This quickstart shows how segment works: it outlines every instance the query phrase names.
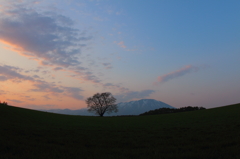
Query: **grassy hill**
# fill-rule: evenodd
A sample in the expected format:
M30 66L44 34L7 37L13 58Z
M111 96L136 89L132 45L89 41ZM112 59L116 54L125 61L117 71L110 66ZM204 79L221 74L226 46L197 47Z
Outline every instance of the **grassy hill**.
M87 158L149 158L178 158L191 159L195 158L222 159L228 158L235 159L240 158L240 104L211 109L189 112L159 115L127 117L96 117L78 116L62 115L31 110L9 106L0 105L0 159L20 159L22 158L27 159L64 159Z

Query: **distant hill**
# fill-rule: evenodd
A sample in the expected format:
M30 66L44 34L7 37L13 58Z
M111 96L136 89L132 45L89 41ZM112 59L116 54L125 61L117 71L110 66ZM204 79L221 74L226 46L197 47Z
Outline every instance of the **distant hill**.
M110 116L127 115L138 115L148 111L157 109L162 108L175 108L163 102L152 99L142 99L137 101L123 102L118 104L118 110L120 110L116 113L106 114L103 115L106 116ZM44 110L44 111L61 114L75 115L79 115L92 116L96 114L92 113L87 112L87 108L83 108L81 109L76 110L64 109L58 109Z
M40 110L42 111L55 113L60 114L75 115L91 116L96 116L92 113L89 113L87 110L87 108L84 108L76 110L66 109L56 109L44 110Z

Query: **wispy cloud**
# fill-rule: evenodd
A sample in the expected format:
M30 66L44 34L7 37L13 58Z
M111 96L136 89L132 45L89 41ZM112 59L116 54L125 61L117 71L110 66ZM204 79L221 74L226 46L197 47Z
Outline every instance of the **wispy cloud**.
M96 75L86 67L82 65L81 59L82 49L89 44L87 43L92 40L93 36L85 30L81 30L74 28L74 21L68 17L61 15L55 13L50 11L46 12L41 12L31 8L27 9L18 4L18 5L15 4L10 7L3 8L0 11L1 16L0 19L0 41L7 44L14 50L20 54L29 58L30 59L38 61L41 65L50 66L55 70L67 70L74 71L79 78L83 78L86 80L96 83L100 81ZM2 76L0 80L4 80ZM79 66L81 68L79 71Z
M121 41L116 44L123 48L127 48L124 42L125 41Z
M18 67L11 66L7 65L0 65L0 80L2 81L6 81L10 80L14 82L29 81L30 81L30 84L35 88L33 88L27 91L34 92L40 92L51 95L65 95L69 97L71 97L78 100L83 100L84 98L83 94L81 93L85 91L84 90L78 87L68 87L47 82L41 79L39 79L39 77L35 75L31 76L22 74L21 72L25 72L24 70ZM108 83L102 84L104 83L98 83L101 85L106 89L113 89L121 92L125 92L125 94L120 95L121 100L126 99L124 100L129 100L125 98L129 95L129 98L133 98L137 97L137 93L139 97L144 95L143 94L148 92L132 92L128 89L124 87L112 83ZM91 76L91 72L89 72L88 76L85 77L87 78L94 78L92 79L90 80L96 80L98 79L94 79L95 77L96 76ZM49 99L50 99L49 96L43 95L44 98Z
M83 81L88 81L108 89L113 89L122 92L129 92L129 88L122 87L117 84L110 83L106 83L99 78L95 72L90 69L92 66L82 59L84 52L83 53L84 48L89 48L90 43L94 40L93 34L86 30L77 29L73 20L66 16L48 10L44 11L31 6L33 3L29 4L23 0L18 3L14 1L7 7L1 7L0 12L0 42L3 42L7 44L14 50L21 55L33 60L37 60L42 67L49 67L55 71L63 71L71 73L70 77ZM37 75L39 72L50 75L48 71L43 72L41 68L31 70L27 70L24 74L14 68L9 68L5 66L0 66L0 81L13 80L30 80L33 87L30 91L37 92L44 92L47 94L65 94L75 99L79 100L83 99L81 88L60 86L54 83L47 82L42 78ZM112 64L108 62L98 62L101 64L107 69L112 69ZM119 42L115 43L123 48L127 48L123 40ZM35 72L37 74L30 76L24 75ZM20 2L25 2L28 6L24 6Z
M31 89L30 91L38 92L42 92L49 93L56 95L65 95L69 97L71 97L78 100L83 100L84 98L81 94L84 90L78 87L73 87L59 86L53 83L49 83L42 81L38 81L32 85L37 88L35 89ZM49 99L51 99L47 96L43 96L44 98Z
M35 88L36 86L36 89L32 89L29 91L38 92L45 92L58 93L62 93L65 91L54 84L49 83L44 81L36 81L33 85Z
M102 63L104 67L105 66L106 69L110 69L113 68L111 64L112 63Z
M71 75L71 77L76 78L80 80L89 81L93 83L100 84L101 81L96 75L95 76L93 72L89 71L85 70L87 71L83 71L82 69L76 69L78 68L73 69L72 71L69 71L73 73L73 75Z
M199 68L191 65L188 65L180 69L169 73L158 77L157 83L156 81L155 84L169 81L170 80L183 76L189 73L196 72L200 69Z
M6 99L9 101L16 103L22 103L24 102L20 100L10 99Z
M55 67L53 70L55 71L62 70L64 69L61 67Z
M83 98L84 97L80 94L85 91L78 87L69 87L58 85L57 85L54 83L50 83L43 80L40 80L37 75L36 77L35 75L31 76L25 75L21 73L22 69L17 67L6 65L0 65L0 80L2 81L6 81L10 80L14 82L29 81L30 81L32 86L36 88L34 88L27 91L36 92L41 92L48 93L56 95L65 95L73 98L78 100L82 100Z
M105 83L101 85L106 89L111 89L116 90L122 93L130 92L129 91L129 89L125 87L121 86L117 84L109 83Z
M83 34L80 30L73 28L73 22L70 18L60 15L53 13L41 13L34 10L19 8L14 8L14 9L1 12L0 25L0 38L1 40L11 44L22 54L29 57L36 58L40 59L40 62L45 65L57 65L66 67L73 66L81 64L77 59L76 55L80 54L82 47L87 44L83 43L93 38L90 36L83 36Z
M25 96L27 95L21 97L24 98L29 101L35 101L37 99L30 97L32 96Z
M83 90L79 88L75 87L64 87L64 90L70 95L67 95L75 99L79 100L83 100L84 98L81 94L81 93Z
M6 91L0 89L0 95L2 95L6 94Z
M3 65L1 66L0 67L0 81L15 80L16 82L16 80L20 81L23 80L27 80L34 81L34 78L29 76L24 75L20 73L17 72L21 70L20 68L7 65Z

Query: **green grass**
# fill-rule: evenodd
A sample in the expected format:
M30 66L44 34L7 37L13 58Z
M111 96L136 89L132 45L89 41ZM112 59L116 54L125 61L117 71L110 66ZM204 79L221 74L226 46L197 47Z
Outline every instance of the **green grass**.
M240 104L204 110L190 112L147 116L123 117L98 117L76 116L53 114L9 106L0 105L0 158L3 159L50 159L101 158L112 158L116 159L121 158L168 158L201 159L205 158L210 159L240 159Z

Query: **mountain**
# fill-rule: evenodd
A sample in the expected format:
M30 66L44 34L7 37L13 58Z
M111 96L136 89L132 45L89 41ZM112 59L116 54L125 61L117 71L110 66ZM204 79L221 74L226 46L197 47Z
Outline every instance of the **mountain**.
M147 112L147 111L162 108L175 108L163 102L152 99L142 99L142 100L127 102L119 103L118 106L119 111L116 113L113 114L116 115L138 115L142 113Z
M83 108L81 109L76 110L64 109L56 109L44 110L40 110L42 111L55 113L60 114L75 115L91 116L96 116L94 115L96 114L88 112L87 109L88 108Z
M163 102L152 99L140 99L142 100L126 102L118 103L118 113L104 114L104 116L109 116L126 115L138 115L147 111L162 108L175 108ZM44 110L44 111L56 113L60 114L79 115L91 116L95 116L95 114L93 113L89 113L87 110L87 108L81 108L83 109L76 110L64 109L60 109Z

